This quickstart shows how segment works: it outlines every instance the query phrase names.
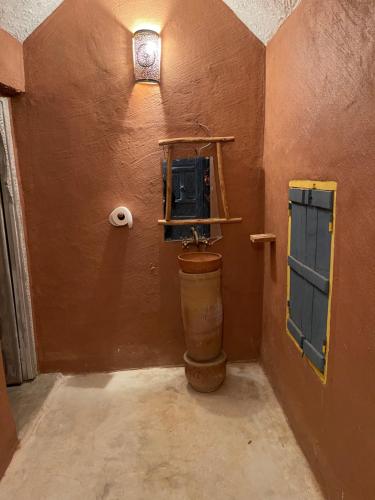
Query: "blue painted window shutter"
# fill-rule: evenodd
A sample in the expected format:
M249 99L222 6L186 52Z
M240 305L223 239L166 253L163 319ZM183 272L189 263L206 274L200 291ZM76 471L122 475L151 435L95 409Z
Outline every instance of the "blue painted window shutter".
M289 201L291 213L291 229L290 252L288 263L290 270L290 285L288 329L304 353L320 372L324 373L327 335L327 326L330 285L331 238L332 240L331 225L333 221L333 191L290 188L289 193Z

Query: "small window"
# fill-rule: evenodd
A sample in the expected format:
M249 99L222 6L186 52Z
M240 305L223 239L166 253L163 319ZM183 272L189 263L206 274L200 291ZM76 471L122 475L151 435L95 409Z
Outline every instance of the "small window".
M322 377L326 375L329 323L329 316L332 286L332 255L334 220L335 183L307 182L296 182L291 184L289 191L289 205L290 221L288 267L288 308L287 327L288 331L300 348Z

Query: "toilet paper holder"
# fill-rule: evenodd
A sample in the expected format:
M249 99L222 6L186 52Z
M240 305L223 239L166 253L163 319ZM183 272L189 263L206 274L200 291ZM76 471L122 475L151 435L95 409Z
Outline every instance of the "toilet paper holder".
M130 230L133 226L133 218L132 214L128 208L126 207L117 207L117 208L113 210L109 216L109 223L116 227L121 227L128 226Z

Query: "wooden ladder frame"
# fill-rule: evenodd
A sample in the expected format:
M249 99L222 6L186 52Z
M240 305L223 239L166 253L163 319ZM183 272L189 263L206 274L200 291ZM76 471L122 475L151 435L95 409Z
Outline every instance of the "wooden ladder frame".
M231 136L227 137L190 137L169 139L159 140L159 146L168 148L167 161L166 184L166 198L165 219L159 220L158 224L166 226L167 225L175 226L184 225L205 224L209 225L214 224L229 224L242 222L242 218L231 218L229 214L229 210L226 193L223 168L222 143L235 142L235 137ZM196 144L200 143L209 143L216 144L217 161L216 165L218 175L216 181L219 185L221 196L221 203L224 215L223 217L202 219L171 220L172 202L172 167L173 161L174 145L179 144Z

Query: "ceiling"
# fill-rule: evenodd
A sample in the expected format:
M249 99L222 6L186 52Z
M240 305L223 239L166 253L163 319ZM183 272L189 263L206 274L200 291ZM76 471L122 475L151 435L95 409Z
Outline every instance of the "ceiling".
M301 0L223 0L246 26L265 44L272 38L281 24L291 13ZM6 30L22 42L61 4L63 0L0 0L0 27Z
M265 44L271 39L285 19L290 15L300 2L302 0L223 0L234 12L245 25Z

